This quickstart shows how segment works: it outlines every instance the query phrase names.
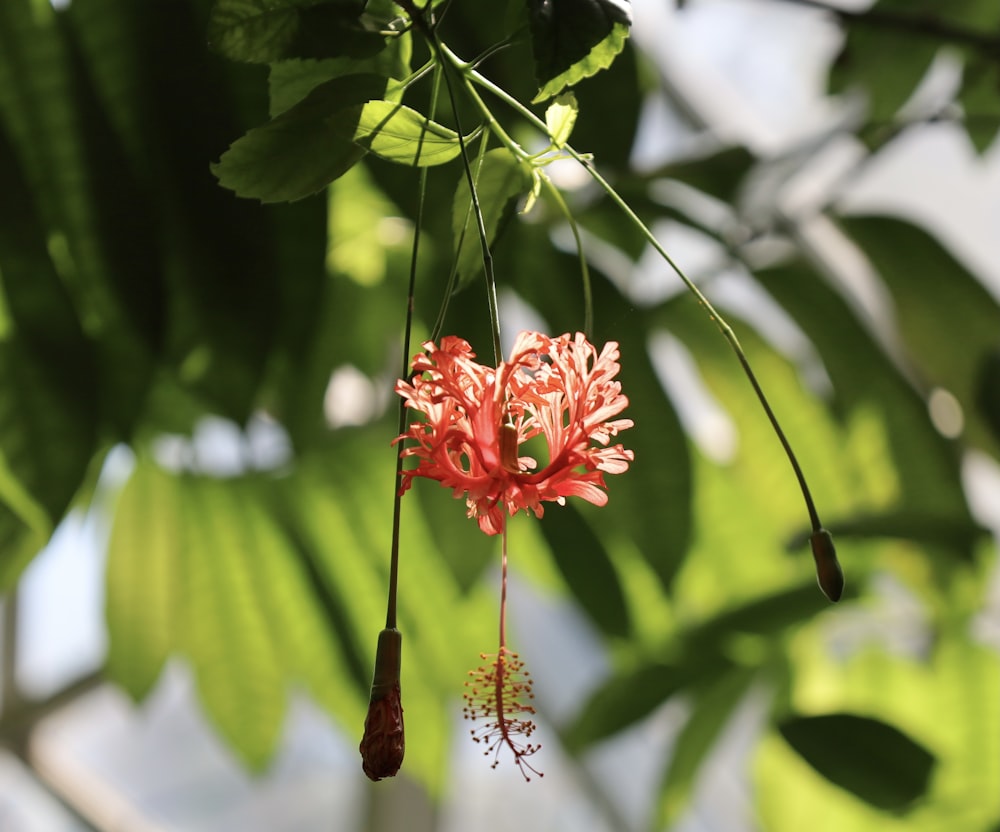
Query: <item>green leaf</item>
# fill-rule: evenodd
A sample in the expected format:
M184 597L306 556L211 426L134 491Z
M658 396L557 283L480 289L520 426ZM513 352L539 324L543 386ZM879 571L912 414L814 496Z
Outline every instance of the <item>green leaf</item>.
M963 73L962 86L959 98L964 113L963 124L971 142L981 155L992 146L1000 129L1000 67L997 62L984 60L974 55L968 55Z
M564 735L564 741L568 750L574 754L633 725L650 714L674 695L709 675L723 672L730 664L717 656L699 658L702 664L681 661L669 664L650 662L614 676L593 693Z
M343 55L362 56L375 54L384 46L384 39L376 32L366 31L358 21L365 4L357 0L218 0L212 10L208 25L208 40L211 48L232 60L256 63L268 63L287 58L319 58Z
M540 88L532 103L547 100L564 89L610 66L614 59L621 51L628 36L632 20L630 4L625 0L528 0L530 28L536 79Z
M977 523L969 516L950 516L922 511L901 510L867 514L842 518L827 524L828 529L838 540L842 538L891 538L912 541L931 546L943 546L952 551L971 553L979 542L989 536L989 531ZM804 545L811 532L804 532L790 543L790 547Z
M965 437L969 443L1000 457L1000 448L976 408L977 378L984 356L996 349L1000 327L1000 307L984 286L931 235L918 226L897 218L872 216L841 219L844 228L870 259L892 294L901 334L916 369L929 388L939 386L953 393L963 409L966 427Z
M410 73L410 58L412 50L412 39L408 32L392 39L386 48L371 58L358 58L343 57L320 60L308 59L292 59L275 62L270 65L268 78L269 100L269 114L272 118L289 109L307 96L312 89L324 82L347 75L370 74L397 79L405 78Z
M805 585L778 592L722 612L675 635L662 658L650 658L613 676L591 696L567 733L568 747L577 751L628 727L649 715L655 708L680 691L712 685L729 674L735 667L730 657L736 655L748 666L757 665L762 657L756 655L740 656L740 640L747 636L772 637L806 620L827 605L811 580Z
M557 148L563 148L568 141L576 122L579 109L575 95L571 91L560 95L552 102L546 110L545 118L547 128L553 144Z
M353 138L358 144L377 155L390 161L417 167L444 164L459 155L461 148L458 133L435 122L406 106L388 101L381 100L365 103Z
M313 89L306 98L264 125L253 129L231 145L212 169L222 185L241 196L256 198L264 202L294 201L316 193L349 169L363 156L365 150L353 142L366 102L384 95L387 79L373 75L350 75L333 79Z
M844 46L832 69L829 84L831 92L837 93L851 89L861 89L868 97L869 117L876 127L882 128L890 124L897 112L913 93L929 68L941 45L933 38L915 37L909 30L867 25L863 22L855 22L849 25Z
M493 244L505 223L512 215L518 198L532 188L531 168L504 148L497 148L485 154L480 162L476 159L472 165L472 173L489 245ZM467 285L482 271L482 251L467 178L463 175L459 182L454 199L452 215L452 225L460 285Z
M185 524L177 480L147 460L138 462L118 501L108 549L106 576L106 615L109 637L107 669L110 678L121 686L137 701L144 699L154 685L169 654L178 648L178 632L180 627L181 553L185 545L184 534Z
M833 410L841 419L864 413L876 413L884 426L898 482L900 509L909 513L952 518L969 518L958 463L951 443L936 430L928 417L926 403L878 344L843 297L805 264L791 264L786 267L762 270L754 276L798 323L819 353L833 385Z
M784 739L818 772L832 782L880 810L905 811L927 791L936 760L932 753L895 727L879 720L848 713L836 713L817 716L797 716L782 721L777 727Z
M586 611L590 618L609 636L627 637L630 629L628 610L620 581L609 554L601 540L594 533L585 517L572 505L568 503L564 506L551 506L541 520L541 528L556 563L574 597Z
M601 310L596 334L619 342L622 356L620 378L623 391L631 401L623 416L634 420L636 427L623 434L623 445L634 451L635 460L626 476L617 477L609 489L610 501L602 510L602 522L609 528L628 529L632 540L665 589L669 589L688 552L692 531L692 477L690 448L673 404L663 390L649 357L646 327L628 316L635 309L608 280L596 280L593 285L595 309Z
M720 678L693 698L692 711L674 744L660 789L657 814L657 828L672 828L688 805L703 762L713 748L735 709L743 699L757 675L756 669L736 668Z
M996 442L1000 445L1000 348L987 352L982 358L976 373L976 385L975 400L979 415L991 432Z
M286 683L276 634L264 614L256 574L260 552L241 526L241 514L234 502L230 483L186 476L179 480L185 535L181 569L184 576L182 595L182 642L195 671L199 696L211 721L251 770L263 770L278 747L286 705Z

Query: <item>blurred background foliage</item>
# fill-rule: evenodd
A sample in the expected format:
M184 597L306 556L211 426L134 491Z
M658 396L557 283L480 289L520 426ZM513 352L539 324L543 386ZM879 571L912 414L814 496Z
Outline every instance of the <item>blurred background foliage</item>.
M963 459L1000 453L1000 312L996 290L913 217L850 213L841 200L852 178L921 124L952 122L980 154L993 145L1000 122L1000 10L994 0L880 0L868 8L823 11L843 37L829 74L833 116L817 131L776 151L726 142L647 51L630 41L612 67L577 86L581 114L571 141L615 184L645 222L698 253L690 274L728 314L800 458L848 575L846 599L832 609L815 586L804 510L788 465L730 350L694 299L680 292L615 205L579 176L553 174L581 227L595 283L595 341L620 341L635 466L611 483L608 507L572 504L511 525L513 570L541 592L575 603L609 655L609 674L550 726L573 764L672 700L690 708L645 811L649 828L667 829L683 815L710 749L745 702L765 703L750 776L757 823L768 830L997 830L1000 813L1000 660L973 625L987 613L996 571L996 542L973 516L962 475ZM208 170L233 141L347 66L267 54L256 64L229 62L206 48L210 0L75 0L59 10L40 0L3 0L0 18L0 578L7 591L69 511L89 504L109 450L128 445L135 468L115 502L107 565L108 676L140 701L153 689L169 656L186 657L208 718L248 768L265 771L280 740L290 686L301 685L352 737L363 724L375 637L382 624L388 563L396 407L394 401L419 172L368 155L316 197L267 206L224 190ZM403 772L436 799L447 797L452 727L465 673L495 641L497 547L435 483L419 483L404 501L400 595L407 753ZM544 197L530 214L510 216L494 250L506 324L539 319L554 334L583 327L579 266L561 213ZM454 255L451 208L461 164L431 169L415 311L418 339L433 325ZM666 94L691 138L669 163L642 167L634 156L645 101ZM505 35L505 10L454 0L439 31L452 50L469 59ZM238 469L220 472L188 440L207 417L222 417L246 432ZM484 290L474 281L452 298L445 327L490 355ZM525 40L487 60L481 71L525 103L537 91ZM387 52L333 59L399 77L427 57L419 37L405 34ZM854 165L795 203L789 184L822 179L812 166L834 140L852 142ZM282 429L288 452L259 455L248 435L254 419ZM938 60L957 67L954 84L938 98L913 95ZM298 138L296 162L311 171L326 164L323 141ZM499 104L494 115L526 146L543 141ZM407 105L426 109L427 84L407 91ZM532 632L516 637L530 661Z

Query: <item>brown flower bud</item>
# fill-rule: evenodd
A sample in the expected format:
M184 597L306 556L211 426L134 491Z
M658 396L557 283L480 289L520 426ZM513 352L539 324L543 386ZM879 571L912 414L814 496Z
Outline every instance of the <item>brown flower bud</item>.
M811 535L810 541L817 572L818 583L824 593L830 601L836 602L841 598L844 587L844 575L836 555L836 551L832 536L826 529L820 528Z
M365 774L374 781L393 776L398 772L403 760L405 748L403 714L400 689L401 633L394 629L384 629L379 636L369 707L365 723L364 735L359 747Z

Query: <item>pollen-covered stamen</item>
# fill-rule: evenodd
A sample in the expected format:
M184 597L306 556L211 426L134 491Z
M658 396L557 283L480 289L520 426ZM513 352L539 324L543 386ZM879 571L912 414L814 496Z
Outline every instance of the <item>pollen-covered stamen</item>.
M542 773L530 765L526 759L539 750L541 744L529 742L536 728L531 718L536 712L530 701L534 698L531 678L518 654L502 647L497 655L481 654L483 660L492 658L491 662L469 673L471 679L465 683L467 690L463 697L466 701L463 711L464 719L488 721L470 730L473 740L485 746L484 755L493 755L492 768L498 767L500 752L504 746L510 749L523 776L530 781L529 772L541 777Z

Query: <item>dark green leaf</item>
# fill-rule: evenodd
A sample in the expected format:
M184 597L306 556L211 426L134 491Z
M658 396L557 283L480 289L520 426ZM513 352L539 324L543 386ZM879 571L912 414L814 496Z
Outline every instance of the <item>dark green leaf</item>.
M584 516L572 505L568 503L564 506L553 506L547 509L541 523L542 531L549 545L555 561L574 596L590 617L607 635L625 637L629 632L629 615L623 591L616 571L602 542L594 533Z
M970 140L980 154L984 153L994 142L1000 130L1000 63L983 60L976 56L969 55L967 60L963 75L962 87L959 98L964 114L963 123Z
M971 517L952 517L920 511L892 511L844 518L827 524L830 532L838 538L891 538L912 541L927 545L947 547L951 551L971 552L980 540L989 535L989 531L975 522ZM811 532L805 532L789 542L789 548L796 548L806 542Z
M372 75L351 75L333 79L313 89L305 99L262 126L253 129L233 144L212 167L221 184L241 196L256 198L264 202L294 201L316 193L345 172L363 156L365 151L353 141L361 119L364 103L384 95L387 79Z
M845 217L843 226L874 264L893 296L901 334L918 371L929 387L939 386L953 393L963 409L966 423L965 437L970 443L1000 456L1000 448L979 416L976 406L976 377L984 355L995 349L1000 338L1000 307L984 286L935 239L918 226L895 217Z
M663 660L650 659L613 677L593 694L575 720L567 735L570 747L578 750L628 727L649 714L654 708L680 691L713 683L733 669L732 655L739 655L739 639L746 636L772 637L808 619L828 606L814 585L810 582L725 611L675 636ZM759 661L760 656L739 656L750 666Z
M936 760L930 751L896 728L879 720L848 713L837 713L817 716L796 716L781 722L777 728L786 741L818 772L832 782L880 810L904 811L926 793Z
M611 65L616 55L622 50L632 22L631 7L628 0L528 0L530 28L536 76L540 89L534 100L542 101Z
M427 166L443 164L459 155L461 148L458 133L435 122L406 106L388 101L370 101L364 105L354 138L358 144L375 154L390 161L413 166Z
M530 169L527 164L517 159L506 148L498 148L485 154L481 162L473 160L472 173L488 241L492 245L513 211L518 198L530 190L532 182ZM468 285L482 270L482 250L467 179L463 174L458 184L453 203L452 224L460 284Z
M711 675L723 673L730 665L726 660L716 655L710 657L706 655L693 662L680 661L672 664L646 663L632 670L616 675L606 682L591 696L564 735L564 742L571 752L576 753L631 726L647 716L677 693Z
M976 374L976 387L975 400L980 416L991 431L996 441L1000 445L1000 348L987 351L982 358Z
M634 451L635 459L627 475L616 479L610 489L610 502L602 511L602 523L629 530L634 542L665 588L669 589L687 553L692 533L692 477L689 445L673 405L660 384L649 356L644 327L632 316L632 305L605 279L594 281L594 304L600 315L597 332L620 342L622 357L620 378L623 391L631 400L624 416L633 420L636 427L623 434L623 444Z
M899 109L913 93L931 64L941 45L936 39L915 37L907 29L868 25L863 19L850 23L844 46L833 67L830 78L830 91L861 90L867 95L870 120L879 128L889 124Z
M218 0L212 10L208 28L209 46L232 60L256 63L267 63L288 58L319 58L343 56L361 57L376 54L384 45L384 39L376 32L366 31L358 21L365 4L360 0Z
M835 411L844 418L860 410L877 412L886 425L887 438L899 475L900 503L914 513L925 513L935 516L968 516L957 460L950 443L934 428L928 416L926 404L882 350L845 300L811 269L803 265L794 265L758 272L755 277L801 326L819 352L833 385Z
M658 828L672 828L688 805L702 763L713 748L735 709L742 700L757 674L755 669L735 668L692 698L692 711L674 744L660 790L658 805Z
M312 89L324 82L346 75L369 74L398 79L406 77L410 72L411 36L407 33L394 38L386 48L372 58L356 59L344 57L321 60L298 59L284 60L271 64L268 78L269 100L269 115L273 118L304 99Z

